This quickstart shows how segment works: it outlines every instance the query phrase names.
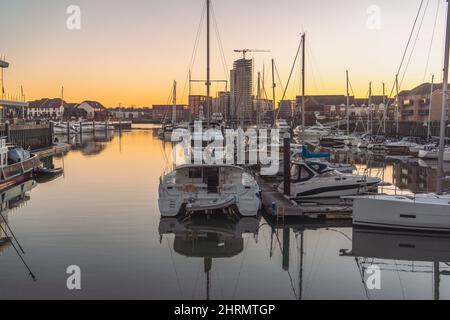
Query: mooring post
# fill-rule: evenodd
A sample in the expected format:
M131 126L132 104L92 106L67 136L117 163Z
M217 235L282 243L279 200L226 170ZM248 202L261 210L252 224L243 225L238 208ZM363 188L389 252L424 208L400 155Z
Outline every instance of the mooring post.
M290 197L291 195L291 187L290 170L291 160L290 153L291 155L290 144L290 135L291 134L287 133L284 136L284 145L283 143L284 149L284 193L285 195Z
M68 144L70 140L70 124L68 120L67 123L67 134Z
M54 133L54 123L52 122L49 123L50 138L51 140L50 145L51 145L55 142Z
M7 142L10 142L11 137L10 132L10 125L9 121L6 121L5 124L5 131L7 139Z

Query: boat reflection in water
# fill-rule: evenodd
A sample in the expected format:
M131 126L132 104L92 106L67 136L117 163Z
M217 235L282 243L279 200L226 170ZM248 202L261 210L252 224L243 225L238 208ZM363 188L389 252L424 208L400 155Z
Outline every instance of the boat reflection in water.
M112 141L115 135L114 131L100 131L93 133L83 133L83 135L73 135L68 139L67 135L56 135L55 140L61 143L69 143L72 150L79 150L84 155L90 156L99 154L104 151L108 143Z
M13 232L8 224L9 214L22 207L30 199L29 192L38 184L33 180L28 180L9 189L1 193L0 196L1 201L0 204L0 255L2 254L12 245L17 254L28 270L32 278L36 279L26 263L18 249L23 250Z
M373 265L380 267L383 276L383 271L385 271L429 274L433 274L433 298L437 300L440 298L440 290L441 276L450 276L450 268L450 235L446 234L427 233L419 232L378 230L365 228L353 228L352 250L341 249L340 256L355 257L363 280L366 275L367 268ZM370 297L368 292L366 297Z
M193 258L202 258L204 261L204 271L206 275L206 299L211 299L210 294L211 280L210 275L214 258L230 258L238 255L244 251L244 234L253 234L256 240L258 234L258 230L260 223L260 217L233 217L228 215L220 214L205 215L203 214L195 214L176 218L161 218L159 228L161 240L164 235L173 234L175 235L173 246L176 253L183 256Z

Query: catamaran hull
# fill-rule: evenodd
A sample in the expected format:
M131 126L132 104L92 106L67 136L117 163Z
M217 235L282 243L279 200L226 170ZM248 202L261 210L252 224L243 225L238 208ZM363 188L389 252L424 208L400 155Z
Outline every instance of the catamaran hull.
M159 208L162 217L175 217L184 211L193 212L200 212L216 210L226 210L233 207L237 208L241 216L247 216L252 217L257 215L261 206L260 198L256 196L252 199L245 199L232 196L234 197L228 197L224 199L208 200L198 200L194 202L186 200L172 198L164 199L159 198Z
M383 200L367 198L355 198L353 205L353 224L362 226L388 228L391 229L401 229L416 230L433 231L450 232L450 204L429 202L427 203L422 203L414 201L409 201Z

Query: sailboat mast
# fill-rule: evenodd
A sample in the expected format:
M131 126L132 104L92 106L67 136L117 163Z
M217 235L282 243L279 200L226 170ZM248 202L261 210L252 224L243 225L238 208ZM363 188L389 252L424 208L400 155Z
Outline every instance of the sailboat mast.
M177 120L176 111L177 113L177 92L176 94L177 89L177 85L176 81L174 81L173 86L173 102L172 119L172 124L175 124Z
M386 97L385 88L385 84L383 81L382 85L383 89L383 122L384 134L386 137L387 130L387 126L386 128L387 122L387 106Z
M431 135L431 127L430 129L431 123L431 115L432 101L432 97L434 89L434 75L432 75L431 88L430 92L429 105L428 121L427 126L427 140L430 141Z
M347 131L347 135L349 135L350 131L350 127L349 110L350 97L349 94L349 73L347 69L346 72L346 82L347 94L346 109L346 113Z
M396 134L398 138L399 132L399 102L400 104L399 95L399 88L398 75L397 73L395 81L396 91L396 107L395 111L396 129Z
M206 101L207 109L207 123L209 127L210 121L210 113L211 109L210 102L210 89L211 85L210 74L210 0L206 0L207 16L207 78L206 82L207 96L207 103Z
M304 141L305 121L305 67L306 69L305 62L306 42L306 33L303 33L302 38L302 137L301 137L303 142Z
M445 44L444 67L443 77L442 100L442 107L440 129L439 152L438 180L437 183L437 192L442 192L442 179L444 175L443 169L444 151L445 145L446 123L448 116L448 88L449 66L450 42L450 6L447 1L447 12L446 35Z
M261 78L261 74L262 73L258 72L258 76L257 91L257 123L258 129L261 121L260 117L261 115Z
M367 133L371 134L371 113L372 95L372 82L370 82L369 85L369 93L368 106L367 123Z
M275 63L273 58L272 60L272 89L273 107L273 125L275 125L276 121L276 92L275 73Z

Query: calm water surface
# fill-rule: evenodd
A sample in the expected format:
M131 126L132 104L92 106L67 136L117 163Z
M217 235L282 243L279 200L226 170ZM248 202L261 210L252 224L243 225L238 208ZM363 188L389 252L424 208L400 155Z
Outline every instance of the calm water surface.
M3 214L8 216L10 225L26 252L24 258L38 279L34 282L12 246L5 241L0 247L0 299L24 298L29 299L207 299L396 299L433 299L434 277L433 261L440 261L440 299L450 298L450 269L445 262L450 261L450 238L427 235L387 234L354 231L348 225L306 226L293 222L283 228L266 222L263 218L230 219L220 218L203 219L195 217L191 220L161 219L158 209L158 191L159 177L166 168L166 159L171 149L158 140L154 131L140 130L107 137L85 137L86 141L63 157L54 158L54 163L65 168L65 175L49 182L15 188L18 196L5 197ZM371 174L382 175L386 181L395 182L404 191L431 191L433 183L433 164L422 164L417 163L397 163L379 171L374 164ZM366 268L375 263L382 269L381 290L366 290L363 281ZM79 265L82 271L82 291L69 291L66 286L66 268L71 265ZM353 156L360 170L364 167L357 154Z

